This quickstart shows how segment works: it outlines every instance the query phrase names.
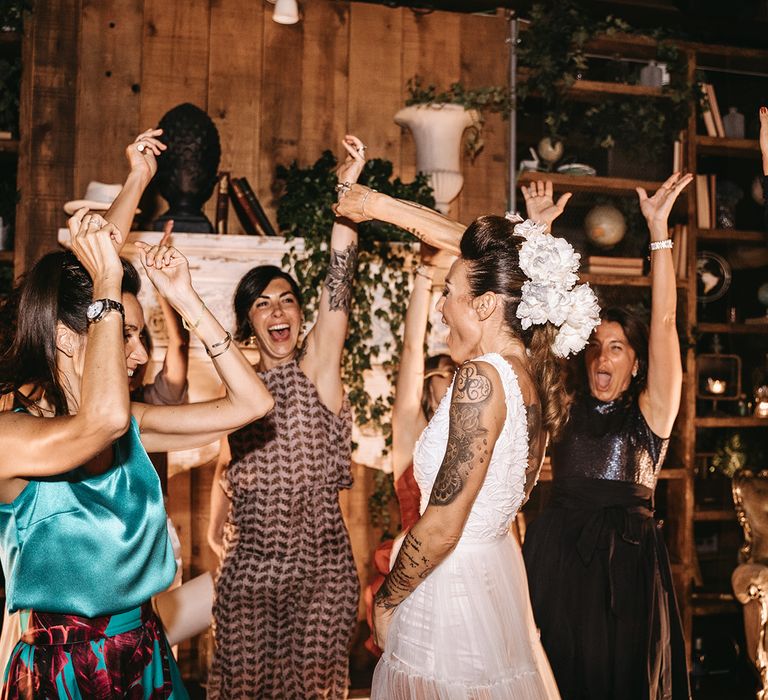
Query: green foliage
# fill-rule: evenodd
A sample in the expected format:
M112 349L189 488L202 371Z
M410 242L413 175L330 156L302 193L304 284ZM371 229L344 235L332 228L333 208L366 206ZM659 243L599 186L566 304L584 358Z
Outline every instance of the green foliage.
M21 31L23 22L23 13L26 11L32 11L32 3L25 0L0 0L0 31Z
M371 526L383 529L382 540L393 539L398 528L393 526L389 505L392 500L396 498L393 475L376 469L373 476L374 488L368 503Z
M605 94L599 104L586 105L571 98L567 90L579 79L587 77L591 66L584 46L596 36L636 33L628 23L612 15L602 18L590 16L588 8L575 0L551 1L535 3L530 11L531 27L521 34L518 56L520 63L528 72L528 78L518 89L519 109L530 112L533 100L543 101L546 135L560 140L571 134L590 134L595 146L611 148L617 141L640 156L659 157L685 127L694 97L694 86L687 78L685 53L663 38L662 29L650 33L658 40L656 60L666 64L671 80L663 89L666 98L613 96Z
M407 88L409 96L406 100L406 106L421 104L455 104L463 106L465 110L474 110L475 118L466 142L466 150L472 161L477 156L484 146L482 134L486 113L500 113L505 119L509 118L513 103L509 90L505 87L499 86L490 86L468 90L460 82L453 83L447 90L438 92L436 86L431 84L424 88L421 77L416 76L408 80Z
M393 401L392 396L372 397L364 390L364 372L391 353L391 359L384 364L390 380L397 365L401 344L401 329L408 300L409 276L403 264L413 247L413 238L402 229L379 222L365 222L359 225L359 259L343 365L343 377L358 426L384 431L388 443L392 425L384 422ZM288 167L278 166L277 177L285 187L276 212L279 226L287 240L303 237L304 253L298 253L294 244L284 259L284 264L292 265L305 300L305 314L308 321L314 318L328 263L328 244L334 217L331 207L336 200L335 189L337 179L334 171L337 162L331 151L325 151L313 165L303 169L295 162ZM413 183L404 183L398 178L392 179L393 169L390 161L375 159L367 163L358 182L392 196L434 207L434 200L425 176L419 175ZM395 340L381 348L373 344L373 326L375 322L387 324ZM385 308L374 309L373 302L378 289L383 296Z

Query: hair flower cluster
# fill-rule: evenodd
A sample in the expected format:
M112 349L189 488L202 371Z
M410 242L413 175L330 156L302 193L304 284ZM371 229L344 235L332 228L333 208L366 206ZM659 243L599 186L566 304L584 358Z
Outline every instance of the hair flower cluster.
M580 256L566 240L548 234L546 225L526 220L515 225L514 234L526 238L519 251L520 270L530 279L523 284L517 314L524 329L534 325L550 322L559 329L552 348L556 355L564 358L583 349L586 345L594 327L600 323L600 310L596 296L588 284L577 284Z

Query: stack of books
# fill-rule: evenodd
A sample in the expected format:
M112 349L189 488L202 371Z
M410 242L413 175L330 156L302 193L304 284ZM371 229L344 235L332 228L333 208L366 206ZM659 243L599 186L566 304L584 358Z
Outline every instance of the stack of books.
M596 256L595 256L588 256L586 273L594 274L632 276L638 276L642 275L643 269L643 259L639 257Z
M228 212L230 200L245 233L250 235L277 236L276 232L248 181L245 177L237 178L233 177L227 172L219 173L217 196L215 229L218 234L228 234Z
M673 241L672 255L675 272L677 279L683 280L687 278L687 252L688 228L686 225L678 224L670 228L670 236Z
M696 174L696 181L697 226L701 229L708 229L715 228L716 212L716 175Z

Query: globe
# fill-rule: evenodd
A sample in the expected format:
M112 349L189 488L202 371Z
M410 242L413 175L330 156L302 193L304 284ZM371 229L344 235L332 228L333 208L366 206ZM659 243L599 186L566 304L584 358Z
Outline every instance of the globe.
M757 297L761 304L763 304L766 308L766 313L768 313L768 281L759 287L757 291Z
M626 231L626 224L623 214L615 207L611 205L599 205L592 208L587 214L584 221L585 232L588 239L592 244L600 248L612 248L622 240Z

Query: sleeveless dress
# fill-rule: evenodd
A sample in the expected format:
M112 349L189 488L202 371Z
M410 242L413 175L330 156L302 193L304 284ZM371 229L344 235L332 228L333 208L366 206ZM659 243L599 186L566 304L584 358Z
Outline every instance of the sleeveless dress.
M667 552L659 524L653 519L653 492L670 441L653 434L636 401L626 396L604 403L587 394L577 397L561 439L550 448L554 486L548 506L527 529L524 552L534 613L544 646L564 700L619 698L629 700L685 699L690 697L684 642Z
M456 548L396 609L391 620L384 653L374 672L371 700L401 700L412 699L447 700L477 699L488 700L542 700L560 697L537 634L529 602L525 571L519 546L508 530L523 500L528 453L527 425L524 404L515 372L499 354L487 354L475 359L492 365L498 371L505 393L506 419L494 449L483 486L478 493ZM421 512L426 511L433 484L443 460L448 439L451 386L414 449L414 470L421 492Z
M0 504L0 556L5 574L8 612L20 611L21 639L15 646L4 674L3 698L168 698L182 700L188 698L160 623L149 602L151 596L167 588L175 574L176 566L166 527L166 516L160 482L141 442L137 422L132 418L128 432L114 444L115 464L105 473L93 477L80 468L65 474L30 480L13 502Z
M338 417L323 405L315 387L294 361L260 374L275 401L275 408L266 417L230 435L231 461L224 486L232 501L224 536L224 553L218 575L214 605L215 652L208 683L208 699L283 698L288 700L347 697L349 652L357 618L360 589L349 538L339 505L339 489L351 487L351 416L347 402Z

